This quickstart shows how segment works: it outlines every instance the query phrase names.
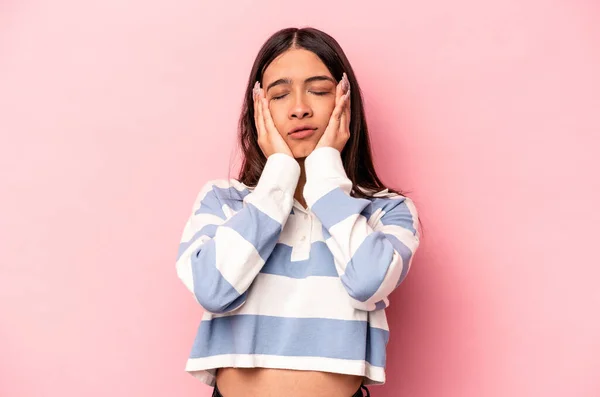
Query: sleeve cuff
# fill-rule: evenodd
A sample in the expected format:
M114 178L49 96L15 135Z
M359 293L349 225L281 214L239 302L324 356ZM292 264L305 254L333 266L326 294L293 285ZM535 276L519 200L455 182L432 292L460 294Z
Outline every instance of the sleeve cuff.
M300 176L301 169L297 161L292 157L283 153L274 153L268 157L256 187L255 190L261 191L266 188L266 189L270 190L274 187L278 188L284 192L289 193L293 196Z
M279 223L284 225L293 205L295 192L300 175L300 166L294 158L284 153L275 153L268 157L268 158L254 191L244 199L245 202L250 203Z
M305 162L306 182L303 193L306 201L310 207L323 196L334 189L339 188L345 193L349 195L352 188L352 183L345 171L341 157L341 153L336 149L331 147L321 147L316 149L306 158Z

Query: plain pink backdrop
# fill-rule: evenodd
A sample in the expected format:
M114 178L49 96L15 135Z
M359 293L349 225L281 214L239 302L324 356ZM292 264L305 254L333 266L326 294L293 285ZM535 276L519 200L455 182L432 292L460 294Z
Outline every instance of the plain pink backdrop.
M182 228L201 185L210 178L225 177L234 153L237 119L251 64L261 44L272 32L287 26L315 26L333 35L342 45L355 69L363 91L377 166L385 182L412 193L425 227L423 242L408 280L394 293L388 314L391 328L386 385L372 388L373 396L449 397L560 396L600 396L600 305L598 239L600 188L600 6L596 2L515 0L432 2L305 2L105 1L30 1L0 3L0 245L0 393L1 397L209 396L210 390L183 371L202 311L176 276L175 257Z

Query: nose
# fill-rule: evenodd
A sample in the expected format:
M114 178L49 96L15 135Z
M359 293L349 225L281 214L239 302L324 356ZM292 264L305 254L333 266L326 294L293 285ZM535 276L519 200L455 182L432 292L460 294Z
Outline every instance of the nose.
M303 94L299 93L294 96L294 100L290 112L290 118L294 118L301 119L312 116L312 110L310 106L306 102Z

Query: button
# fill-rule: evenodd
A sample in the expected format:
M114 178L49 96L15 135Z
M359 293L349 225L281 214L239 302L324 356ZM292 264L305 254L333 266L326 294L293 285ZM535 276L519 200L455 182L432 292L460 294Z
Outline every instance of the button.
M308 215L306 214L304 214L304 219L307 220L308 219Z
M303 241L307 240L306 239L306 236L302 236L300 240Z

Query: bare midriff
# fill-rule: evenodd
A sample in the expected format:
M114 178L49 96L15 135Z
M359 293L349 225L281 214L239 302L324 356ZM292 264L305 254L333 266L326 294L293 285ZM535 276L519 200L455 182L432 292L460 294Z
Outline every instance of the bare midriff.
M258 368L221 368L217 370L216 383L223 397L279 397L283 396L290 397L351 397L359 388L363 378L359 376L317 371L305 371L282 369Z

